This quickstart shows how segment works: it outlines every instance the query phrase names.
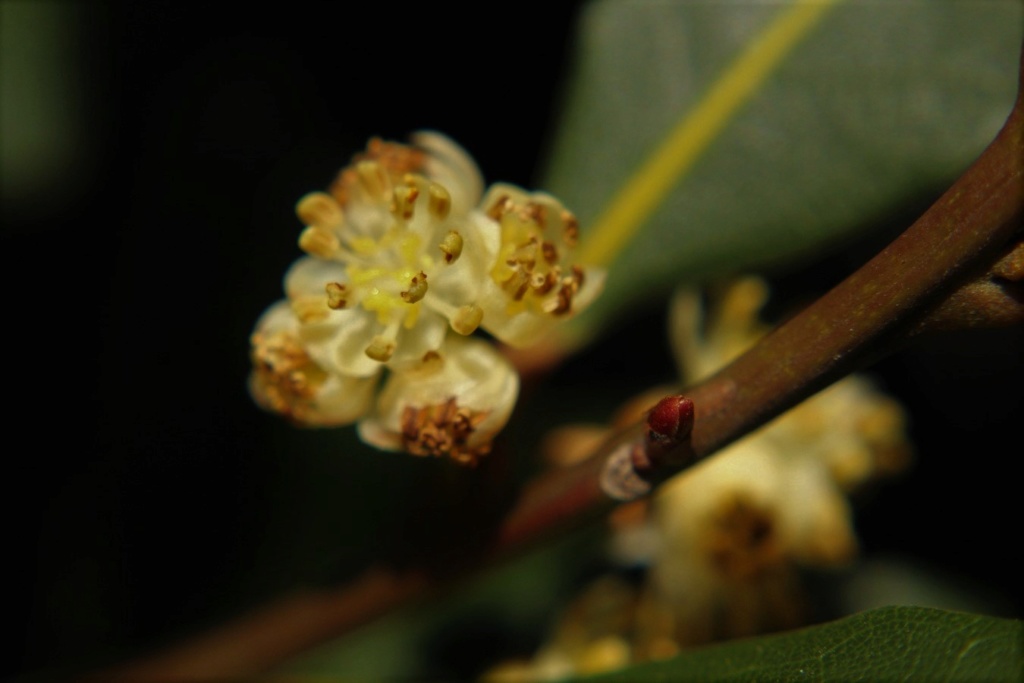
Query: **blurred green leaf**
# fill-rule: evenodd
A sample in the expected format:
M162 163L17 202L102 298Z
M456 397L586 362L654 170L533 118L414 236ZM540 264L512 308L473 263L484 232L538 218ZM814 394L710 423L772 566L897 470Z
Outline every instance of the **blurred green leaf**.
M941 191L972 162L999 130L1013 103L1022 35L1022 5L1014 1L839 2L834 4L671 2L595 2L581 16L575 65L543 186L576 212L583 227L583 256L611 267L606 292L578 321L581 329L593 330L628 305L681 282L784 263L837 247L891 210ZM690 126L682 168L654 171L622 196L618 194L682 125ZM621 219L608 207L632 201L665 180L667 189L645 214ZM764 38L800 12L814 15L784 38ZM723 106L721 89L734 87L737 78L746 91ZM632 219L638 231L618 246L615 237L630 232Z
M780 635L731 642L694 651L669 660L629 668L607 675L580 679L594 682L679 680L754 681L834 681L867 680L1020 681L1024 673L1024 622L916 607L888 607L861 613L832 623Z

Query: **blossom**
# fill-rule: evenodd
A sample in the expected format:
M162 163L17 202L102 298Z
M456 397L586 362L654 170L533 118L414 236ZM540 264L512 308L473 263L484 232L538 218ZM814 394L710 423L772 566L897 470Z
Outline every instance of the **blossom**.
M496 184L489 189L481 204L483 214L477 214L472 226L472 234L493 232L495 223L499 228L500 248L477 300L483 312L484 327L501 340L515 346L523 346L537 340L561 319L587 307L603 288L604 270L587 268L571 261L580 234L577 219L555 198L544 193L528 193L512 185Z
M856 555L858 545L845 492L864 482L903 468L909 456L902 408L863 377L851 376L841 380L697 466L667 482L654 497L654 522L662 544L652 559L649 589L657 604L668 611L673 627L669 635L678 646L793 627L807 617L797 570L802 567L833 567L845 565ZM682 291L676 295L671 311L674 346L687 383L716 371L756 342L768 329L756 316L769 295L766 284L750 276L732 282L720 292L719 304L705 316L695 291ZM648 641L647 648L657 651L660 646Z
M459 463L475 464L507 421L518 393L518 376L491 343L465 338L482 328L507 345L523 346L538 342L553 326L586 308L602 288L604 273L573 262L579 229L575 216L553 197L498 183L484 193L482 176L467 152L438 133L420 132L406 145L375 139L341 171L327 192L313 192L300 199L295 210L305 226L298 243L306 255L293 264L283 279L288 311L278 303L262 318L252 339L254 370L249 386L258 404L303 425L324 426L359 421L362 439L382 448L422 455L447 455Z
M294 264L285 277L285 291L302 323L301 335L304 345L318 362L346 374L365 377L378 372L383 364L395 369L441 347L449 325L460 334L471 334L479 324L483 313L472 302L484 272L489 266L498 247L497 235L480 231L467 240L464 226L480 193L480 174L466 153L441 136L424 134L417 137L419 148L372 140L366 153L341 172L328 193L311 193L298 202L297 213L307 225L298 243L310 255Z
M301 344L298 337L299 322L287 301L281 301L270 307L261 317L251 338L253 370L249 382L250 392L257 404L264 408L281 414L298 424L308 426L332 426L350 423L365 413L370 407L377 381L376 377L361 378L329 372L315 362Z
M448 456L457 462L472 465L490 450L491 439L507 422L518 394L519 380L516 371L508 361L482 340L453 337L439 353L429 353L415 366L391 375L381 392L376 411L359 423L359 434L364 441L388 450L402 450L417 456Z
M809 611L800 572L807 568L839 568L852 560L858 549L847 491L906 467L909 457L902 407L863 377L850 375L751 434L664 483L651 498L620 506L611 519L610 559L623 566L646 569L642 586L633 588L601 578L601 591L587 589L569 608L551 638L529 662L509 662L492 670L490 680L548 680L617 668L627 664L670 656L688 646L804 625ZM712 297L717 304L706 312L696 291L683 290L672 300L670 330L684 385L716 371L756 342L768 330L757 318L769 292L763 280L748 277L731 282ZM588 451L610 431L575 426L548 441L559 452ZM633 423L667 392L663 389L632 403L619 422ZM615 615L615 625L595 629L591 624L596 609Z
M603 273L571 262L579 231L576 217L551 196L503 184L495 184L481 200L482 179L472 159L458 146L437 134L422 133L414 137L414 147L372 140L367 152L339 174L329 193L313 193L300 200L296 211L307 225L299 244L310 256L295 263L285 277L285 290L303 324L301 334L310 353L321 364L358 377L372 375L382 363L394 368L439 348L449 328L464 336L482 327L505 343L521 347L538 341L551 327L588 306L603 286Z

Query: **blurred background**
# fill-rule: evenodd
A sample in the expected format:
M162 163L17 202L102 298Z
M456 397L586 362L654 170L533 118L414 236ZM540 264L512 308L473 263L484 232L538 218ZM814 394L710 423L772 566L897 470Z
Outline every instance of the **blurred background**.
M395 515L396 500L457 507L430 495L430 486L446 487L447 465L374 452L358 444L351 429L302 433L254 407L247 394L248 336L260 311L282 295L280 277L299 254L294 202L308 191L324 187L370 136L398 139L427 127L448 133L475 156L486 178L533 187L558 117L560 88L571 66L573 22L581 3L553 3L541 14L511 5L499 13L460 13L429 4L407 14L377 3L346 11L341 5L294 2L266 9L231 3L202 6L161 0L86 2L7 0L0 4L0 138L3 274L9 305L5 333L8 397L8 562L15 570L8 615L16 634L4 675L92 670L168 645L303 586L334 586L375 559L401 556L402 515ZM971 607L1003 616L1022 616L1019 484L1008 472L1020 455L1024 334L1016 329L955 335L889 358L872 369L882 386L906 405L917 457L913 470L858 501L857 526L866 557L898 557L973 600ZM655 298L620 321L547 380L560 409L528 411L510 440L524 459L544 428L575 419L603 420L627 397L675 375L663 326L665 299ZM771 274L779 309L835 283L914 219L945 188L937 186L869 229L863 242Z

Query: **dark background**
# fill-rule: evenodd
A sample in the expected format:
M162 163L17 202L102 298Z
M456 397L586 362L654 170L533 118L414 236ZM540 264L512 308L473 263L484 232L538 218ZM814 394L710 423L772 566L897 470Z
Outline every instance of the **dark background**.
M331 585L390 541L372 537L372 511L390 509L427 471L422 464L357 448L351 431L300 434L253 406L246 392L248 334L262 309L281 296L280 276L299 254L293 204L304 192L323 187L370 135L399 140L420 127L447 132L473 153L487 178L531 186L556 120L558 84L568 68L575 3L552 3L540 14L512 5L501 14L465 14L425 5L414 11L367 5L348 12L340 4L200 5L150 0L81 4L75 14L68 82L81 95L76 117L85 133L73 181L31 201L5 197L2 235L8 310L5 335L8 411L9 564L16 568L10 619L20 635L6 673L86 669L119 661L212 625L301 585ZM884 386L906 403L918 459L914 472L871 493L857 516L860 535L868 555L899 554L995 596L993 613L1021 616L1018 482L1010 469L1019 461L1023 334L1017 330L958 335L890 358L875 368ZM554 385L603 394L603 410L649 384L672 379L658 302L615 328L551 379ZM879 236L820 263L776 275L779 298L805 295L834 283L884 242ZM377 496L354 521L326 504L359 495ZM910 222L930 198L917 198L875 234L883 236ZM578 416L568 409L553 422Z

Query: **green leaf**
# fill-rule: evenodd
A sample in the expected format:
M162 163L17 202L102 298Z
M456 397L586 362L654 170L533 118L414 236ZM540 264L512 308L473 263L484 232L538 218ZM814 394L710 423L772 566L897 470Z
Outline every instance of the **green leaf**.
M582 679L590 682L684 680L747 681L888 681L892 680L963 681L1020 681L1024 673L1024 622L916 607L888 607L865 612L831 623L784 634L732 642L693 651L665 661L636 666L609 674Z
M624 308L679 283L788 263L835 249L896 208L942 192L990 142L1010 111L1014 99L1024 20L1021 3L919 0L903 2L727 3L650 1L594 3L580 17L577 58L543 186L579 215L582 228L581 260L610 267L605 294L578 320L579 330L594 330Z

